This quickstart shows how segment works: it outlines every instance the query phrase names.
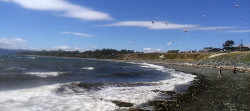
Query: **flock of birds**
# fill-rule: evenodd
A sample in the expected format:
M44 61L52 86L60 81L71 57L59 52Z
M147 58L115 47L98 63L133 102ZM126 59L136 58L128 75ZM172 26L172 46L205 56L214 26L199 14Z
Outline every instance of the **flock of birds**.
M235 3L234 7L237 8L241 7L239 6L241 5L237 4L237 0L235 2ZM151 22L153 25L157 25L156 22L158 21L153 21ZM166 46L170 46L172 43L172 41L169 42L169 44L168 42ZM240 16L240 20L247 20L245 18L241 17ZM184 28L184 33L186 33L190 31L186 29L185 30ZM204 14L201 16L205 17L208 15ZM164 24L169 25L166 21ZM196 38L196 36L192 36L192 38ZM219 30L219 28L214 28L217 30ZM134 45L134 42L133 43Z
M237 8L241 5L238 4L233 5ZM155 22L157 21L152 21L152 24L155 25ZM205 17L208 16L204 14L201 16ZM242 17L240 17L241 20L246 20ZM188 32L189 31L185 29L184 32ZM169 23L165 22L166 25L169 25L167 24ZM218 29L217 27L216 29Z
M235 5L234 6L235 8L239 8L240 6L237 2L237 0L235 0ZM169 46L172 44L172 41L171 41L166 45ZM184 33L190 32L186 29L184 29ZM244 19L246 18L240 17L240 20L244 20L243 21L247 19ZM152 21L153 26L154 25L157 25L155 24L156 22L156 21ZM205 17L208 15L204 14L201 16ZM133 44L136 42L129 42L129 44ZM9 0L9 2L13 2L15 0ZM170 25L166 22L165 23L166 25ZM197 38L194 36L192 36L192 38ZM215 29L218 30L218 28Z

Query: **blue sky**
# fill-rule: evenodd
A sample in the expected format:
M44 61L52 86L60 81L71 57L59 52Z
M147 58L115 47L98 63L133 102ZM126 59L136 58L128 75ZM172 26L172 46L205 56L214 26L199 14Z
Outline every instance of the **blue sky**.
M126 49L149 52L156 51L165 51L174 49L178 49L183 51L188 50L198 50L207 46L216 47L221 47L226 40L234 40L235 44L239 44L242 38L245 45L250 45L250 13L250 0L158 0L0 0L0 48L18 49L53 50L61 49L68 50L89 50L105 48Z

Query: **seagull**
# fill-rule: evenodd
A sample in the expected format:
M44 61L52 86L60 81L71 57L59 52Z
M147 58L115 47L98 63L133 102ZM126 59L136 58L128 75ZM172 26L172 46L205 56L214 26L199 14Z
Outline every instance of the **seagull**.
M172 41L171 41L166 45L168 46L172 44Z
M153 24L155 25L153 20L152 23Z
M237 5L236 3L235 7L239 7L238 3Z
M206 17L206 15L204 14L201 16Z

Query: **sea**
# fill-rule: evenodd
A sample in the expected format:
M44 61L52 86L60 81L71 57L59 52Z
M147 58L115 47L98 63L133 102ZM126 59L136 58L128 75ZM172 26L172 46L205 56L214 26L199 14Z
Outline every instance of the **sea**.
M57 57L35 56L28 56L6 55L4 56L0 56L0 111L104 111L125 110L129 108L140 108L149 110L153 110L150 106L146 105L149 101L158 100L167 98L167 96L162 94L160 91L179 91L187 89L188 87L196 77L195 75L182 72L167 68L159 65L142 62L122 62L90 59ZM134 104L130 107L119 107L112 101L120 101Z

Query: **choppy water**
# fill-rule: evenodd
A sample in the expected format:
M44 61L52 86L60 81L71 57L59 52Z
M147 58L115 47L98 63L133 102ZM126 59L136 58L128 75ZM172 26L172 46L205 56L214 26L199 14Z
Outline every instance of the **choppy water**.
M106 61L71 58L45 57L33 56L0 56L0 111L73 111L101 111L122 109L110 101L115 100L133 103L133 107L137 107L148 101L160 98L161 94L151 90L157 90L168 91L175 90L179 86L186 85L193 81L195 76L190 74L187 74L153 64L143 63L136 63L114 62Z

